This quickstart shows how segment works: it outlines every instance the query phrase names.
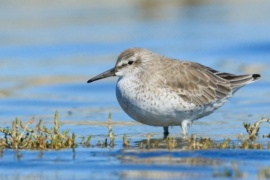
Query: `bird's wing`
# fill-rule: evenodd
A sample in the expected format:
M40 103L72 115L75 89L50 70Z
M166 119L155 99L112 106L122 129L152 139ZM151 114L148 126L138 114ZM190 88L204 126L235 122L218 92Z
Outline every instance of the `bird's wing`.
M168 63L167 67L159 71L157 75L159 80L159 83L164 85L162 86L168 88L177 93L184 101L197 105L201 105L208 104L215 101L223 99L231 95L232 90L231 85L229 81L215 74L218 72L200 64L191 62L187 62L173 61L175 63Z

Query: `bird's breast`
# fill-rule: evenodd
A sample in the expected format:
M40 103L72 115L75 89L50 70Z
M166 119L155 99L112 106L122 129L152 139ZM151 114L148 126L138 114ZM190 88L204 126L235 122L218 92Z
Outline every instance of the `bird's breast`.
M186 105L180 97L169 89L157 87L154 85L148 84L133 78L127 78L123 77L118 80L116 87L116 93L117 99L120 105L125 112L132 118L142 123L157 126L161 126L169 124L174 124L176 125L181 123L181 119L186 117L185 112L190 113L189 111L190 107ZM178 115L181 114L182 118Z

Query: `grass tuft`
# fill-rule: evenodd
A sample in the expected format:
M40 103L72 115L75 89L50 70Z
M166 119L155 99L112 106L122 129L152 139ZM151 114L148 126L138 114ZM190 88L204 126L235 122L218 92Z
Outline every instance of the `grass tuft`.
M41 118L33 129L31 126L34 122L34 116L25 124L17 118L12 123L12 127L0 128L0 132L4 134L4 138L0 138L0 148L17 149L43 150L52 149L56 150L60 149L69 148L77 148L76 138L76 134L70 134L68 130L60 132L59 129L60 128L58 118L58 112L56 111L54 118L54 126L50 128L46 127L45 124L42 128L42 120Z
M63 130L60 133L60 124L58 118L58 113L56 110L53 121L53 127L48 127L42 124L42 118L34 126L34 116L26 123L24 123L17 118L12 122L11 127L4 128L0 127L0 133L3 133L3 138L0 138L0 157L3 153L3 148L14 149L21 149L42 150L53 149L55 150L67 148L76 148L78 145L76 141L77 134L73 133L72 134L67 130ZM144 149L162 149L166 148L170 150L175 149L191 150L224 149L270 149L270 141L266 146L257 142L256 140L259 135L259 131L260 127L263 122L270 122L270 119L263 118L251 125L250 123L244 123L243 125L249 135L246 136L241 134L237 136L237 140L225 139L222 141L216 141L210 138L202 137L198 138L194 135L189 136L182 139L171 137L168 136L166 139L152 139L153 135L149 133L146 135L146 139L141 141L138 145L139 148ZM97 144L91 144L91 140L95 137L93 135L83 136L81 139L80 145L87 148L91 147L106 148L115 148L115 141L116 137L113 131L112 122L112 116L110 112L107 121L108 133L107 137L98 140ZM122 146L125 148L130 148L131 138L128 139L126 133L122 137Z

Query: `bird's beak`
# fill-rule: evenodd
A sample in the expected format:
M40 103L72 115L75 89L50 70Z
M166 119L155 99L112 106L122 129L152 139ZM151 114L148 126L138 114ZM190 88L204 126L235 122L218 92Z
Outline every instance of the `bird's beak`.
M113 69L110 69L92 78L87 81L87 83L90 83L97 80L102 79L113 76L115 76L115 68L111 68Z

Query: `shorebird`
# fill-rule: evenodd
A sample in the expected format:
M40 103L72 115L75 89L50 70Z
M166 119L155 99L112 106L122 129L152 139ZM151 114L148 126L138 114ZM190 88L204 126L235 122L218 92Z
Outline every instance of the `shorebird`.
M133 119L141 123L153 126L162 126L164 129L164 136L169 135L168 126L181 126L183 135L186 135L188 128L193 121L210 114L220 107L240 88L261 78L260 74L251 74L237 75L218 71L211 68L195 62L184 61L166 57L142 48L129 48L120 54L114 67L88 80L87 84L97 80L113 76L119 76L116 86L116 96L119 103L123 110Z

